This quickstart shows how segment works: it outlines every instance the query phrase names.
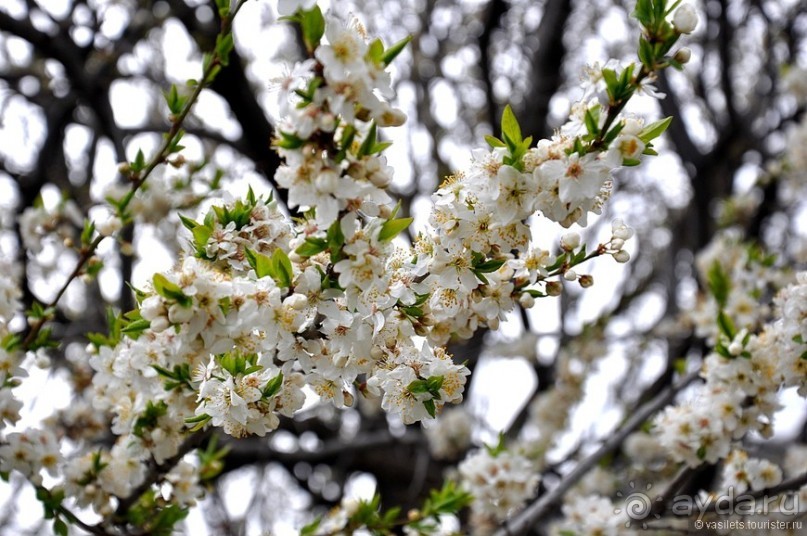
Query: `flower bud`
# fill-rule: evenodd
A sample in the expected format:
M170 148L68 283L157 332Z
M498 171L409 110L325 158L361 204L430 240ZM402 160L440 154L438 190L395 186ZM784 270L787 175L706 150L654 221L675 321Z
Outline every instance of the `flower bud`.
M575 271L573 270L567 270L563 275L564 279L568 281L574 281L577 279L577 275Z
M122 222L120 218L116 216L111 216L97 225L96 227L99 233L103 236L110 236L122 228Z
M346 364L348 360L348 356L343 354L339 354L339 355L334 356L332 360L335 367L340 369L344 367L345 367Z
M554 281L550 281L546 283L546 291L547 295L552 296L557 296L561 295L562 291L562 286L560 282Z
M298 311L304 310L308 303L308 298L304 295L299 293L295 293L290 296L285 300L285 304Z
M377 120L378 126L385 127L395 127L403 125L406 121L407 117L403 111L393 108L389 108L383 112L383 113Z
M626 240L633 236L633 229L624 224L624 222L621 218L617 218L612 221L612 237Z
M616 261L620 263L625 263L629 261L630 259L630 255L627 251L623 250L621 250L614 253L613 256Z
M740 342L735 340L736 341L732 341L728 347L728 352L733 356L738 356L743 352L743 347Z
M146 297L141 303L140 312L142 318L150 321L161 315L164 310L163 307L163 303L161 297L157 295Z
M352 407L354 404L355 400L353 396L350 392L346 391L343 391L344 402L345 406Z
M332 171L325 171L316 176L315 183L318 190L323 193L333 193L337 189L338 183L338 177L336 173Z
M567 251L571 251L578 247L581 242L581 238L579 234L575 232L570 232L565 234L561 237L560 242L561 248Z
M519 299L520 305L526 309L532 308L535 304L535 298L528 293L522 293Z
M189 322L193 316L193 307L184 307L178 303L173 303L168 310L168 319L173 324L179 324Z
M673 25L677 31L683 34L689 34L693 32L697 26L698 22L698 14L694 7L690 4L682 4L676 11L673 17Z
M674 56L674 60L681 64L685 64L689 62L691 58L691 51L688 47L684 47L677 51Z
M615 238L611 240L610 245L613 250L621 250L624 246L624 240L619 238Z
M151 330L156 333L159 333L166 330L170 325L169 320L164 316L159 316L151 320L150 327Z
M586 288L587 288L591 287L594 283L593 276L586 274L584 275L579 276L578 281L581 287Z
M391 176L383 171L384 170L380 170L369 174L368 178L372 184L379 188L384 189L390 184L391 180Z

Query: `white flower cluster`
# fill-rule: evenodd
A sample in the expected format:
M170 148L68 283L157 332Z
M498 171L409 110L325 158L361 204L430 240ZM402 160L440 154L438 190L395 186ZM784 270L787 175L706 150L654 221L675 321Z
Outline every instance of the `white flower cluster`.
M748 490L756 491L766 489L778 485L782 480L782 470L776 465L767 460L755 458L749 458L746 452L737 448L729 454L724 463L722 475L722 488L731 489L737 494L741 494Z
M801 341L807 340L807 275L803 272L797 275L797 282L783 289L775 301L777 320L766 325L757 336L743 330L739 331L731 342L723 346L725 355L713 353L706 357L701 375L706 379L705 385L699 387L695 398L677 406L668 406L657 420L656 433L675 461L682 461L693 467L704 461L713 463L729 455L735 440L739 440L751 429L767 437L771 436L774 413L779 409L778 394L782 388L796 386L803 397L807 392L807 344Z
M636 534L633 530L626 529L626 523L630 520L625 511L614 505L607 497L596 495L575 495L565 502L562 508L564 519L560 522L553 525L551 534L560 536L566 534L617 536Z
M538 485L540 478L530 461L520 454L506 450L493 454L488 449L480 449L466 458L459 466L459 471L464 488L473 494L472 513L480 518L480 523L489 520L501 521L520 508L533 496Z
M496 328L517 301L529 308L536 298L561 292L560 276L589 287L591 276L578 276L572 268L593 256L607 254L624 263L629 257L623 246L633 233L620 219L613 222L611 239L589 253L576 232L565 236L556 255L530 245L529 219L540 215L563 225L586 224L589 212L598 213L611 194L613 169L637 164L666 126L663 121L645 128L641 120L608 113L593 99L576 104L573 119L549 140L523 140L514 117L505 116L502 140L491 141L492 150L476 151L470 168L446 180L435 194L429 229L415 238L411 248L393 241L412 221L399 217L386 190L392 179L378 128L403 124L405 115L387 102L393 96L387 66L407 42L385 48L380 40L369 40L359 23L327 23L321 42L307 43L313 55L278 82L281 119L274 144L284 161L275 178L301 216L289 222L273 201L249 195L213 206L201 221L181 217L190 234L178 264L136 293L139 307L111 321L109 336L92 337L87 351L94 389L82 408L64 413L65 423L102 421L99 414L110 414L116 440L111 448L89 452L79 449L63 465L64 487L79 503L107 515L145 480L148 466L174 458L190 431L214 425L234 437L269 434L304 405L307 392L336 407L352 406L356 396L380 398L381 407L407 424L438 416L446 404L461 402L469 371L441 347L453 336L469 337L480 327ZM501 520L534 494L539 478L531 461L517 453L479 451L459 465L464 482L475 495L474 512L480 519ZM17 469L36 481L42 468L52 471L62 462L54 435L31 430L3 438L3 470ZM29 209L21 221L27 249L40 251L41 237L60 230L61 221L71 220L70 232L82 225L70 201L55 210ZM201 467L185 460L161 483L164 498L180 505L192 504L200 495ZM190 199L157 181L129 204L129 212L146 220L150 212L161 217ZM467 447L470 431L459 414L447 414L444 434L431 434L434 451L449 457ZM561 372L559 396L566 407L578 399L584 376L570 370ZM22 375L14 351L0 350L0 363L6 379ZM0 389L0 412L3 422L15 422L19 408L2 398L10 389ZM1 287L0 316L17 308L15 292ZM312 6L311 0L288 0L279 7L286 14ZM113 234L123 222L111 217L99 227L102 235ZM591 81L596 93L605 93L604 80ZM584 370L594 361L585 355Z
M32 206L25 209L19 218L19 225L23 243L26 249L36 254L40 253L46 245L53 245L61 253L65 248L64 243L71 244L75 238L75 228L81 229L83 222L83 215L74 200L66 199L51 208L46 208L41 201Z
M35 484L42 484L41 470L45 470L53 477L57 476L62 457L58 439L51 430L29 429L25 431L9 433L3 437L3 442L0 446L0 471L5 472L18 471L29 480Z
M728 283L725 303L719 304L712 291L699 300L694 310L688 312L687 319L693 323L696 335L706 338L711 344L718 339L718 326L715 322L718 312L721 308L739 329L747 329L752 332L760 328L770 317L771 310L760 298L770 293L771 289L780 288L787 280L787 276L773 264L775 258L764 254L757 248L743 242L737 229L729 229L716 235L707 247L698 253L696 260L699 278L708 289L717 279Z

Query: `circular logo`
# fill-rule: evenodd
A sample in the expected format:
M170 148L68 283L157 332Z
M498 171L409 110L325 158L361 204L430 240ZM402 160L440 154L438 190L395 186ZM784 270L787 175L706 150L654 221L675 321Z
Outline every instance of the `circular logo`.
M625 528L630 528L634 522L641 522L641 528L647 530L648 526L647 520L652 516L656 519L660 519L660 515L652 512L654 503L662 501L662 497L651 498L648 493L654 486L650 483L647 484L644 491L637 491L636 486L634 481L629 481L630 491L626 498L620 490L616 495L619 498L624 498L624 507L614 509L614 513L618 515L624 512L628 519L625 523Z

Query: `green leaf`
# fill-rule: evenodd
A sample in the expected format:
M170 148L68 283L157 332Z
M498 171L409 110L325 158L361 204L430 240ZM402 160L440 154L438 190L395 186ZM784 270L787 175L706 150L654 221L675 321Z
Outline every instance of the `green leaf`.
M429 393L429 386L427 380L413 380L407 387L407 390L412 393L416 394L421 393Z
M391 240L404 230L409 227L413 220L412 217L407 218L391 219L382 224L378 238L380 242Z
M660 136L665 132L671 123L673 118L671 116L652 123L644 128L639 132L638 136L645 144Z
M68 525L59 517L54 518L53 527L54 534L61 536L68 536Z
M426 380L428 392L435 396L435 398L439 398L439 393L438 393L444 382L444 376L440 375L441 376L431 376Z
M218 9L219 16L223 19L229 15L230 7L230 0L216 0L216 5Z
M288 256L281 248L276 248L271 259L275 273L275 279L279 286L286 288L291 288L294 274L292 265Z
M377 122L373 121L363 142L360 147L358 152L358 156L360 157L372 154L372 148L376 145L377 127L376 123Z
M167 279L164 275L158 273L153 276L153 285L156 293L168 300L173 300L185 307L190 306L192 302L191 298L190 298L183 293L181 287Z
M719 261L715 260L709 269L707 275L707 284L717 303L721 309L725 307L731 287L731 283L728 276Z
M188 230L193 232L194 229L200 225L199 223L194 220L182 215L183 214L178 214L179 217L183 226L187 228Z
M321 9L316 5L313 9L306 11L301 11L299 21L304 43L308 52L312 53L319 45L325 29L325 21Z
M136 173L141 171L146 168L145 158L143 152L139 149L137 153L134 161L130 163L130 169Z
M430 417L435 418L436 416L436 408L434 400L430 399L424 401L423 404L427 412L430 416Z
M480 263L474 266L474 271L484 273L490 273L494 272L498 270L503 266L506 261L504 260L491 259Z
M653 70L655 62L655 54L652 45L646 40L644 36L640 36L638 51L638 55L640 60L644 66L646 66L648 70Z
M312 237L307 237L304 242L294 252L303 257L310 257L322 252L328 248L327 239Z
M245 255L250 266L255 271L258 278L269 276L275 279L276 275L274 272L274 266L271 258L263 254L256 252L249 248L245 248Z
M305 140L293 134L278 130L278 132L280 135L280 139L276 139L274 142L274 146L284 149L288 149L292 150L297 149L301 147L305 144Z
M330 250L331 260L332 263L338 262L342 257L342 248L345 242L345 238L341 228L341 224L339 219L331 224L327 232L326 238L328 243L328 249Z
M356 134L356 129L352 124L348 124L343 130L340 142L340 149L335 158L336 162L341 162L346 156L351 147Z
M422 510L423 517L443 515L444 514L456 514L462 509L470 505L473 500L472 494L459 488L455 482L448 480L444 484L441 490L431 490L428 498L424 503Z
M164 93L165 100L170 112L173 114L180 114L182 110L184 104L183 100L179 95L177 87L175 84L172 84L170 90Z
M504 433L500 432L497 443L493 446L485 444L485 448L492 457L497 457L498 455L506 450L505 441L506 438Z
M266 385L263 390L262 394L263 398L269 398L279 393L282 387L283 381L283 376L282 372L275 377L268 381Z
M588 132L592 137L596 137L599 133L599 126L600 106L596 105L592 107L587 109L585 113L585 124Z
M505 147L506 145L504 142L494 136L490 135L485 135L485 139L488 144L493 148Z
M301 528L300 536L313 536L316 534L322 520L322 516L318 516L315 520Z
M412 35L408 35L408 36L399 41L391 46L386 50L381 58L382 63L385 65L389 65L404 49L412 39Z
M509 104L508 103L503 112L501 122L501 131L506 140L508 137L514 143L519 144L522 140L522 135L520 126Z
M143 332L150 327L150 321L143 319L142 319L129 323L121 329L121 332L130 335L137 334L138 336Z
M95 231L95 224L90 219L85 219L84 226L81 235L81 244L86 246L92 242L92 238Z
M367 51L366 57L376 64L381 63L384 52L384 47L382 41L377 38L369 44Z
M736 328L731 318L721 309L718 314L717 319L718 325L721 331L730 341L733 340L737 332Z

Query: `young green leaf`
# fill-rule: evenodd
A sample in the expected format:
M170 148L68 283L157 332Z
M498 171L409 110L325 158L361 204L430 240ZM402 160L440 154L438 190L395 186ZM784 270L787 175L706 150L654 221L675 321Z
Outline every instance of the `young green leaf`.
M509 104L508 103L503 112L501 122L501 132L505 137L510 139L513 143L518 144L522 141L522 135L520 126Z
M390 64L404 49L407 45L412 39L412 35L408 35L408 36L399 41L388 48L383 54L381 58L382 63L386 66Z
M404 230L409 227L413 220L410 216L409 218L391 219L382 224L379 234L379 241L386 241L391 240Z
M667 118L654 122L647 126L639 132L638 136L643 142L647 143L660 136L665 132L671 123L673 118L670 116Z

